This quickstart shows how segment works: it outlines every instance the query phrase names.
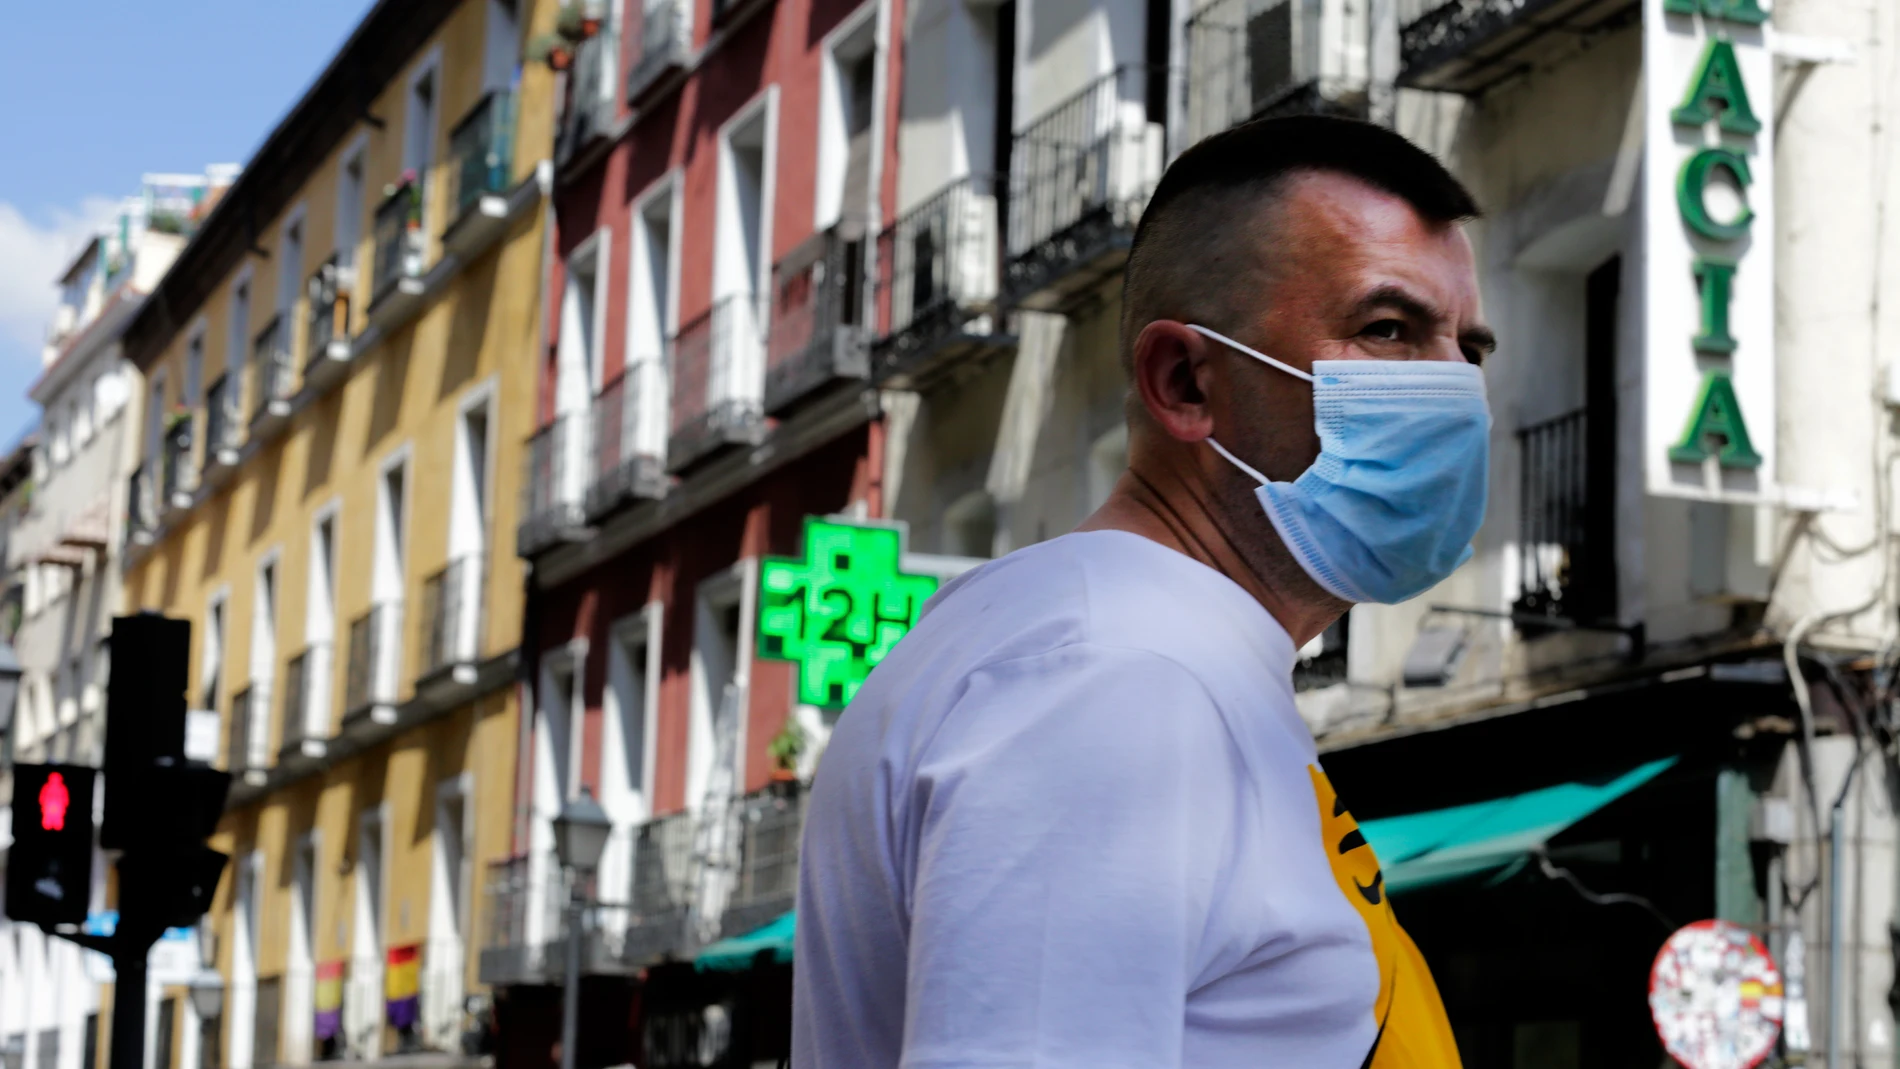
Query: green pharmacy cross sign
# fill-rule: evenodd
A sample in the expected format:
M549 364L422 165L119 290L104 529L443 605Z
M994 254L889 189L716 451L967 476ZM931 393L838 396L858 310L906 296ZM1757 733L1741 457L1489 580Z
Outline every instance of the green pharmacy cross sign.
M806 517L803 559L768 557L762 561L757 653L761 658L792 661L799 666L798 701L818 707L839 710L849 703L869 674L915 624L923 604L939 585L934 577L899 572L905 539L902 528L848 524Z

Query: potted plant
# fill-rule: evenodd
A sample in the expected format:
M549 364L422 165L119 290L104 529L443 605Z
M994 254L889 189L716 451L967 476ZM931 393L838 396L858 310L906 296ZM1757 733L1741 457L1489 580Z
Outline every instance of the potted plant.
M570 70L573 60L573 42L558 33L544 33L532 38L527 47L524 58L530 63L544 63L551 69L558 72Z
M797 766L807 744L806 736L794 718L788 717L782 729L768 744L768 753L775 763L770 777L774 783L795 783L798 778Z
M576 43L593 37L598 34L603 24L601 5L595 0L569 0L561 6L556 23L556 32L568 40Z
M406 195L407 201L405 219L405 228L411 231L421 229L421 194L417 173L412 167L401 172L397 181L386 186L384 192L385 200L401 194Z

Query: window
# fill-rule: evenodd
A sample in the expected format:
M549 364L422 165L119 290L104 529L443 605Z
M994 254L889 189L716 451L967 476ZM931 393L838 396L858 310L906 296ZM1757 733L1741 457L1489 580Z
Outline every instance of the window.
M488 0L484 56L484 88L488 90L506 89L512 84L521 50L519 18L516 0Z
M220 707L224 637L225 631L225 601L220 597L210 603L207 612L201 666L200 698L201 708L215 711Z
M228 380L238 384L239 397L242 398L242 375L241 370L249 357L251 340L249 335L251 287L247 276L234 287L231 305L226 365L228 372L237 372L238 376Z
M584 411L600 382L602 365L600 347L602 262L610 234L603 230L581 245L568 259L563 293L558 353L557 410L561 415Z
M160 446L166 409L166 375L162 370L153 377L149 390L148 409L145 428L146 443L144 453L148 467L148 481L156 478L161 451ZM147 484L155 486L155 481Z
M365 205L365 147L358 146L345 156L339 177L337 215L335 225L335 252L340 268L353 267L360 238Z
M424 179L433 164L437 123L437 70L432 63L412 79L410 85L403 161L405 170L413 171L419 180Z
M181 404L186 407L195 407L199 402L202 386L204 355L204 331L200 329L195 331L188 341L183 386L181 396Z
M372 582L372 602L379 605L398 601L404 596L406 458L401 458L385 467L380 484Z
M303 284L303 221L299 216L285 227L278 255L279 263L277 310L285 323L293 322L295 305Z
M156 1069L175 1069L174 1034L175 1021L178 1010L178 1000L176 996L160 999L156 1012L154 1048L152 1066ZM93 1069L90 1065L83 1069Z
M92 402L90 388L82 386L77 392L70 405L71 417L77 446L83 446L91 440L94 432L94 407Z
M260 566L257 575L251 645L251 692L249 734L250 768L263 768L268 762L270 712L274 707L274 673L276 662L275 621L277 566L273 556Z
M380 812L370 811L363 815L360 822L358 856L356 869L357 935L357 958L380 964L383 941L383 889L384 831Z
M667 181L636 209L632 246L630 306L628 312L628 349L625 357L627 388L641 390L639 397L659 399L664 387L663 373L675 327L677 279L675 275L674 210L679 187L676 181ZM656 402L635 415L635 425L620 432L628 441L622 455L660 455L664 445L663 420L657 418L661 410Z

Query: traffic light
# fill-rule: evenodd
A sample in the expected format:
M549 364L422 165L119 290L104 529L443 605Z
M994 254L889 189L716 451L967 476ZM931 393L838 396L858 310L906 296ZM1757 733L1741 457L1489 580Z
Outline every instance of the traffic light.
M79 765L14 765L14 791L12 801L13 843L6 860L6 913L12 920L43 925L78 924L86 920L91 890L95 770Z
M209 908L229 855L201 846L195 846L175 853L155 854L128 852L118 861L120 923L133 930L157 933L169 928L183 928L196 924Z
M170 796L144 775L158 768L182 768L190 635L190 622L148 613L114 619L110 642L111 664L107 689L104 764L107 782L100 846L119 850L140 843L141 833L171 809L164 801ZM220 793L216 804L221 808L224 796Z

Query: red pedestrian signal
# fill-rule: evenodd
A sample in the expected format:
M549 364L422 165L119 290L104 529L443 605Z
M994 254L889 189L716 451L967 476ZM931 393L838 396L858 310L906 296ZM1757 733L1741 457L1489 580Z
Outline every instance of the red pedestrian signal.
M66 814L70 802L70 795L61 772L54 771L50 774L38 794L41 828L46 831L64 831Z

